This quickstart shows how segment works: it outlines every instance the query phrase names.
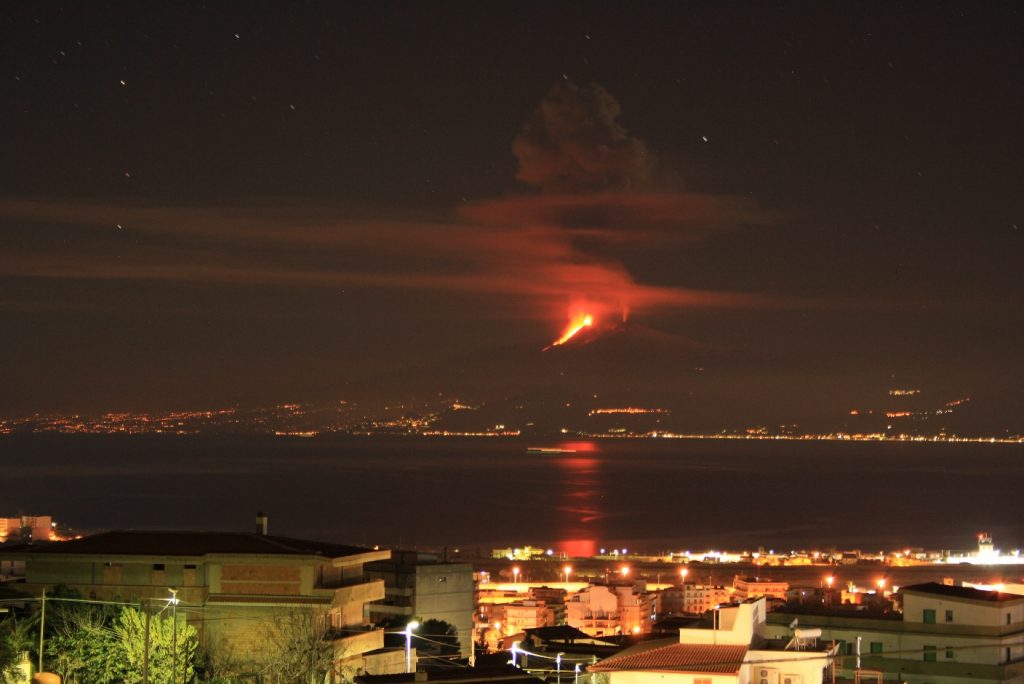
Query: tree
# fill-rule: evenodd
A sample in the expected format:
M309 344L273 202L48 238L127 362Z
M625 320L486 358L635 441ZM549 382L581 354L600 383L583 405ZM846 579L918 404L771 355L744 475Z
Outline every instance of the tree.
M133 607L86 601L76 592L55 587L54 593L65 601L55 600L47 605L45 652L47 668L61 675L64 684L132 684L142 681L145 667L147 634L145 613ZM177 623L176 658L174 646L174 621L165 609L151 617L148 633L149 651L148 665L150 682L187 682L193 678L198 641L195 629L179 616ZM176 660L176 677L171 679Z
M21 659L21 654L30 650L34 642L33 629L38 623L37 619L21 617L14 613L10 613L0 623L0 681L4 681L8 675L14 676L17 671L17 666Z
M47 669L58 673L66 684L108 684L113 681L113 622L119 611L113 606L55 602L52 609L48 607L47 624L50 628L45 644Z
M335 651L330 626L330 616L328 611L320 608L302 609L298 608L283 613L264 625L266 644L278 646L264 665L263 671L267 684L316 684L324 681L327 676L334 672Z
M120 607L109 603L87 601L80 592L62 584L58 584L47 592L45 648L45 669L59 674L66 684L106 684L111 681L112 637L112 626L120 611Z
M420 627L413 633L422 637L418 648L423 651L434 652L441 656L455 656L460 654L460 645L457 628L443 620L430 618L421 622Z
M176 622L163 610L150 618L149 633L148 665L150 682L188 682L193 678L198 646L197 631L179 615ZM134 684L143 681L143 671L146 665L146 646L147 634L145 613L131 607L123 607L112 628L113 641L111 651L113 658L110 669L115 681ZM176 656L174 650L174 635L177 628Z

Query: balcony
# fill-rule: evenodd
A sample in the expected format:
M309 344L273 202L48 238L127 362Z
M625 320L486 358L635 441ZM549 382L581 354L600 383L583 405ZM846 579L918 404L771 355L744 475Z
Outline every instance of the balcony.
M383 580L373 580L367 581L361 579L357 581L334 586L326 586L321 588L333 590L334 594L332 602L332 606L341 606L356 603L364 604L370 602L381 600L385 598L385 588Z
M335 658L348 658L379 649L384 648L384 629L372 627L347 627L334 631L333 642L335 654Z

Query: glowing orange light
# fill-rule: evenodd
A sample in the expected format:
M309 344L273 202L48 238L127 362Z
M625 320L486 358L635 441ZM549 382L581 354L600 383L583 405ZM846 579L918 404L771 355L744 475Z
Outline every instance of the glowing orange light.
M567 342L585 328L590 327L595 323L592 314L577 314L571 321L564 331L561 337L554 341L550 346L558 346Z

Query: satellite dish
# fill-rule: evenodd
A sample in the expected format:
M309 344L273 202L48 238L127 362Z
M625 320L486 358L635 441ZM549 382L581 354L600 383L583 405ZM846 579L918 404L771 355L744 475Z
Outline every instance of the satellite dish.
M794 630L795 630L798 625L798 618L794 618L794 619L789 625L789 629Z

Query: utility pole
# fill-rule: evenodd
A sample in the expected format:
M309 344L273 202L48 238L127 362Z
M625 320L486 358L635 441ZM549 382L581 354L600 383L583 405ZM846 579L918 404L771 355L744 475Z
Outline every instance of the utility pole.
M150 607L148 603L143 601L143 608L145 612L145 628L144 647L143 670L143 684L149 684L149 662L150 640L150 634L151 620Z
M46 590L44 586L42 590L39 641L38 666L38 672L43 672L44 642L45 613L46 603Z

